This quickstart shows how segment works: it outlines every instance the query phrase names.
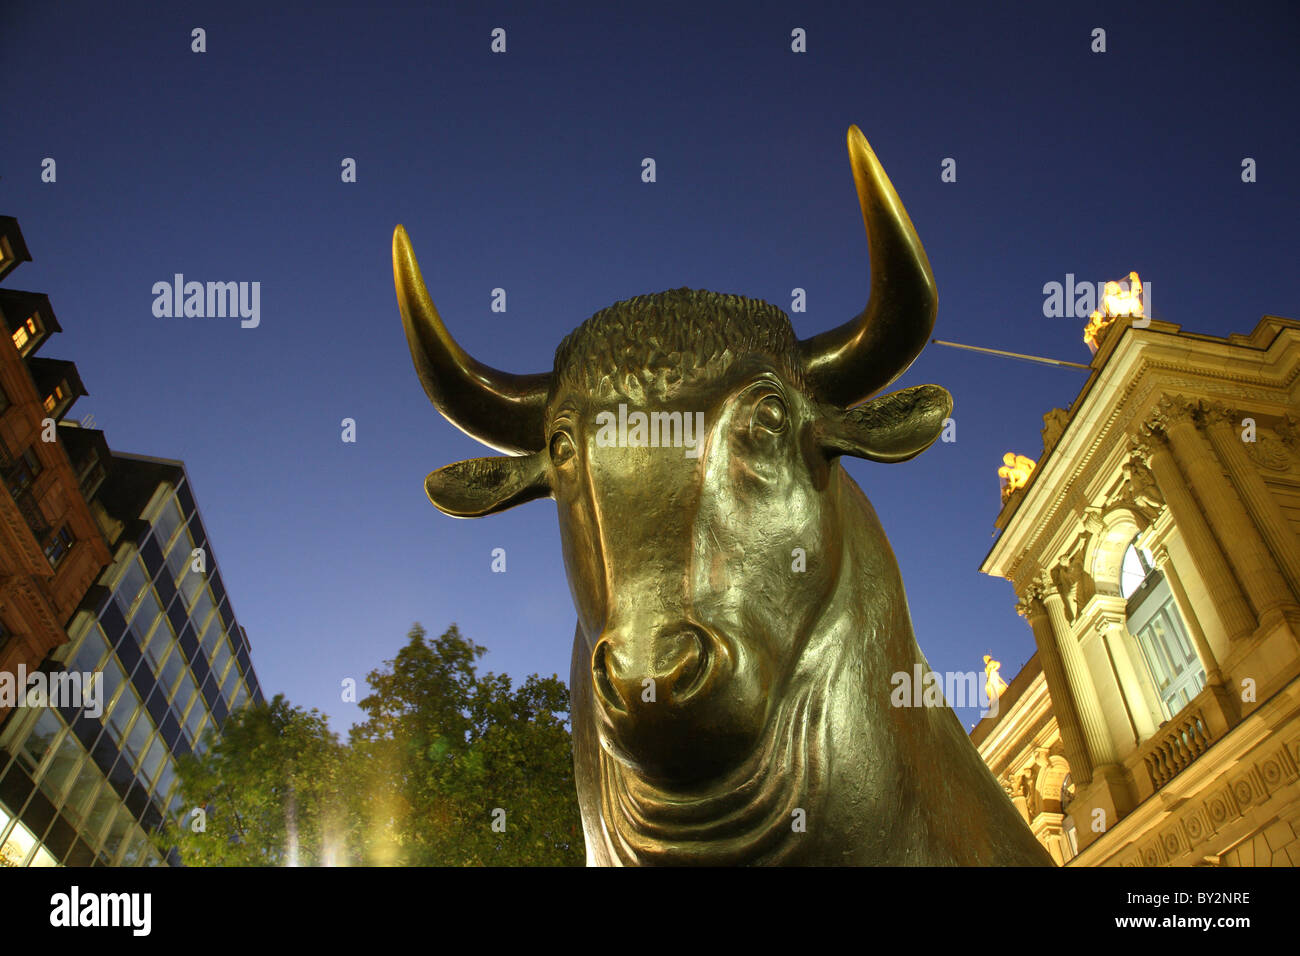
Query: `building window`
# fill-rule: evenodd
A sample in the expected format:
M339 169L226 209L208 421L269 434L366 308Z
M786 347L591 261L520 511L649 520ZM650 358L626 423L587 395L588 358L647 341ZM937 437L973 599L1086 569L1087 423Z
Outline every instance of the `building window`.
M73 538L66 526L59 529L50 539L45 548L45 554L52 568L57 568L60 563L72 546Z
M85 635L73 659L72 669L85 673L97 671L109 649L107 642L101 629L96 625L92 625Z
M158 600L152 587L147 587L131 620L132 627L135 633L137 642L143 644L149 637L155 623L163 612Z
M115 588L118 605L124 616L129 617L141 592L149 585L149 578L137 557L133 554L127 561L125 569Z
M55 409L63 400L66 394L65 383L60 383L51 394L46 397L43 404L44 408L47 413L52 413Z
M174 498L168 498L163 504L157 517L154 521L155 533L160 549L165 552L177 531L184 522L175 502Z
M1148 618L1147 623L1134 634L1142 649L1169 717L1175 715L1197 695L1205 685L1205 674L1195 650L1189 641L1174 602L1171 596L1165 599Z
M115 860L119 850L131 835L134 828L134 821L125 806L119 806L117 813L112 816L111 821L104 836L102 851L107 859Z
M36 866L51 866L54 862L52 858L29 828L20 821L15 821L12 829L0 847L0 866L5 867Z
M182 673L181 679L173 696L171 702L177 716L183 719L189 704L197 692L197 688L194 683L190 672L187 668Z
M1152 567L1149 554L1133 543L1125 554L1121 571L1121 592L1127 600L1127 627L1140 647L1155 687L1161 699L1167 720L1180 711L1205 687L1205 671L1190 640L1167 581Z
M142 706L138 694L129 686L124 691L110 713L107 721L107 725L112 738L120 750L124 748L124 743L131 719Z
M63 729L63 725L50 709L41 707L25 738L21 726L14 724L18 729L15 735L15 741L6 743L6 748L17 755L31 773L35 774L45 757L53 748L56 740Z
M229 648L229 641L222 640L218 645L217 650L212 659L211 665L211 669L218 683L223 679L226 673L226 669L232 658Z
M1124 555L1121 567L1120 583L1122 596L1127 600L1137 591L1154 569L1150 554L1143 548L1138 547L1135 542L1130 544Z
M99 846L99 838L109 820L120 804L120 800L111 786L105 786L100 791L95 803L90 812L82 834L83 838L93 847ZM106 855L101 855L101 859L105 862L112 862Z
M57 806L61 803L74 779L83 759L85 751L75 734L69 732L64 735L55 751L46 764L44 773L38 782L42 789Z
M15 841L10 840L4 843L0 848L0 867L21 867L25 858L25 854L20 848L19 844Z
M91 811L99 787L104 778L93 759L87 759L82 764L62 808L64 815L76 824L83 824Z
M42 330L36 314L32 314L12 334L12 339L15 345L19 350L25 356L34 342L39 336Z
M204 722L207 715L204 703L200 697L190 710L184 725L187 733L192 743L192 749L201 754L207 749L203 737Z
M1067 815L1062 822L1062 839L1064 846L1068 851L1065 857L1066 861L1072 859L1078 855L1078 836L1076 827L1072 818Z
M159 680L165 696L170 697L172 691L176 686L182 674L186 669L183 652L178 646L173 644L175 648L171 654L166 658L159 676ZM167 634L170 639L169 628ZM163 627L158 630L163 632Z
M230 667L222 689L222 693L228 705L228 709L233 709L233 703L240 681L240 675L238 665Z
M87 501L93 498L96 491L108 475L102 463L96 457L83 471L79 477L79 487Z
M172 576L171 580L180 588L184 588L183 582L190 569L192 561L192 546L188 533L182 531L177 537L166 558L166 562Z
M42 472L43 468L32 447L27 447L15 460L6 477L11 493L15 498L27 491L34 483L37 476Z

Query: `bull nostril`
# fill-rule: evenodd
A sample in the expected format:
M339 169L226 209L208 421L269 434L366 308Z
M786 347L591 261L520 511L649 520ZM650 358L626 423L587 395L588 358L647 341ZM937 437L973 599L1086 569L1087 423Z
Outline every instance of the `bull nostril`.
M682 703L695 694L703 684L710 667L710 657L707 643L695 629L687 629L677 636L683 648L676 667L673 672L672 687L672 697L675 703Z
M681 705L700 693L708 683L715 664L710 633L692 625L680 624L652 631L653 637L632 642L632 650L620 646L620 641L630 641L626 638L598 639L591 661L593 690L607 710L625 714L651 709L641 705Z
M597 646L593 654L592 665L593 685L596 692L609 708L619 711L626 711L626 706L620 694L608 675L608 665L606 655L608 641L601 641Z

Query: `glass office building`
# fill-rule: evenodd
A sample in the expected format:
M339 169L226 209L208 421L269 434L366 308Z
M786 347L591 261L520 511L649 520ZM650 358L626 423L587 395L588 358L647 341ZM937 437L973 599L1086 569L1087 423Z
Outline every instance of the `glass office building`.
M56 650L41 669L101 674L102 713L93 717L88 707L20 706L11 710L0 727L0 865L157 865L176 861L175 854L161 855L148 837L166 816L175 819L186 813L177 790L176 757L205 748L208 729L221 727L231 710L264 699L251 663L248 639L233 613L182 462L115 454L109 475L96 498L106 520L122 524L113 558L68 624L69 642Z

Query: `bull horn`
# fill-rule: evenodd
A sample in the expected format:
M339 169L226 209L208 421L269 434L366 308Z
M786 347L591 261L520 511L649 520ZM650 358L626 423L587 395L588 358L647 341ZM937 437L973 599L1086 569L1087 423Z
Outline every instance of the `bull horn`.
M800 353L809 382L818 398L844 409L859 404L899 377L920 353L932 331L937 309L937 293L929 261L905 208L863 134L855 124L848 129L848 150L868 238L871 281L869 299L865 310L848 323L799 342Z
M477 441L504 453L523 454L538 451L545 445L544 420L550 373L519 375L494 370L471 357L450 336L429 295L407 233L402 225L396 227L393 238L393 265L397 299L416 371L431 402L452 424Z

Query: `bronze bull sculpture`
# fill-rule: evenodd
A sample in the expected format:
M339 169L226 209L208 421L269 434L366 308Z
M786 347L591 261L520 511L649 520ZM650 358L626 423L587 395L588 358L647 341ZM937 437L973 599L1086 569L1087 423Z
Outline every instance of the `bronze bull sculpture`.
M578 615L571 673L575 776L590 864L1051 864L1049 858L989 772L949 707L891 707L891 675L927 668L916 643L896 561L871 504L838 462L843 454L887 463L908 460L935 442L953 405L945 389L929 384L866 400L897 378L918 355L932 331L938 301L928 258L897 195L862 133L851 126L847 142L869 242L871 290L865 311L840 327L799 342L784 311L760 300L685 289L628 299L598 313L562 341L549 374L514 375L479 364L453 341L430 298L403 226L394 231L393 257L398 303L418 374L435 408L470 436L509 455L449 464L427 476L427 496L447 515L474 518L548 495L557 502L566 570Z

